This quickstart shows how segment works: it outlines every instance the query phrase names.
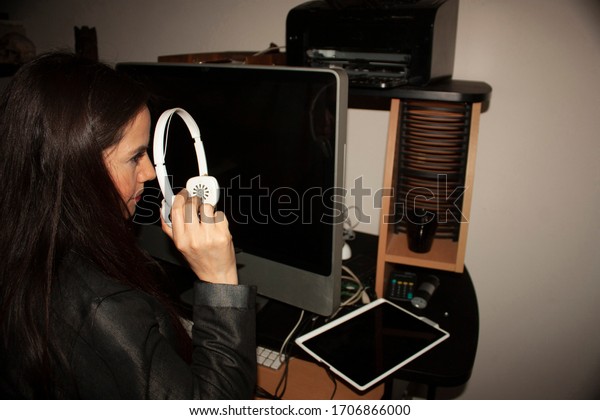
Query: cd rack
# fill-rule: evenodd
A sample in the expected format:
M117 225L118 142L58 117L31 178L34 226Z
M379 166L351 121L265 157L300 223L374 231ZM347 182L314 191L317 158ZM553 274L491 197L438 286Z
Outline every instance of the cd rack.
M385 283L397 265L414 266L460 273L464 271L464 263L472 197L480 115L489 105L491 87L483 82L448 80L428 87L395 89L383 93L379 91L371 94L377 100L388 99L389 120L383 183L383 190L388 193L382 195L375 288L377 296L382 296ZM434 213L438 216L438 224L431 248L426 252L413 252L409 248L405 217L411 210Z
M466 221L462 212L467 156L469 145L472 104L468 103L436 102L428 101L408 100L401 103L399 147L395 196L396 208L402 210L396 214L395 232L406 232L406 219L405 210L418 209L436 214L438 222L435 238L449 238L455 241L459 238L460 224Z

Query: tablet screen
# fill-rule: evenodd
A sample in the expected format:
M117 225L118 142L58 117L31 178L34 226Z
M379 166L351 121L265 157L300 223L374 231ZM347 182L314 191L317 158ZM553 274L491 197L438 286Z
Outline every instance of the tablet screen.
M297 339L297 343L312 356L328 365L332 370L360 390L366 389L446 339L450 335L430 322L425 321L400 307L384 299L379 299L325 326L315 330Z

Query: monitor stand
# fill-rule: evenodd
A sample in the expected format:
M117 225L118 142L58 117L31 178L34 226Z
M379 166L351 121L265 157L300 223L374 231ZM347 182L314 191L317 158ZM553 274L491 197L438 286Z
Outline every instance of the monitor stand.
M275 300L259 296L257 300L257 345L279 351L283 343L298 321L302 311L298 308ZM361 280L366 287L372 292L374 288L375 272L377 249L377 236L356 232L356 238L351 242L353 254L343 264L352 270ZM326 322L326 318L305 311L301 330L296 332L296 337L320 326ZM294 345L291 349L291 355L297 357L311 360L310 356ZM349 310L339 312L338 316L342 315Z

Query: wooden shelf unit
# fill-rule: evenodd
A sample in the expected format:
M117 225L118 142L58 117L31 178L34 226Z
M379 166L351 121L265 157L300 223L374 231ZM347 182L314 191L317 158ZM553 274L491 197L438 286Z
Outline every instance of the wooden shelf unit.
M464 218L458 225L458 238L435 238L430 252L424 253L415 253L409 250L406 234L398 231L394 217L398 192L398 164L401 152L400 147L401 140L402 102L420 100L418 89L403 97L390 98L390 113L383 185L384 190L391 193L383 195L379 235L376 281L376 296L384 297L384 286L395 264L423 267L460 273L464 271L464 265L472 196L480 114L487 106L491 90L488 84L477 82L460 82L472 88L467 97L455 92L449 95L447 91L439 95L439 102L434 92L429 89L424 92L424 99L432 103L438 102L442 105L446 105L450 102L462 102L470 105L470 114L468 126L468 146L464 168L464 190L462 197L461 212Z

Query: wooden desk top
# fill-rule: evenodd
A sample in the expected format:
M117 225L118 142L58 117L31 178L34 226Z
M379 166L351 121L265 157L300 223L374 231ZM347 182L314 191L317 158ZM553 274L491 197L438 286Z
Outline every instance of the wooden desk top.
M333 382L323 367L311 362L296 358L291 358L288 372L287 387L282 399L291 400L321 400L330 399L335 387ZM336 377L337 388L333 398L335 400L351 400L355 399L370 400L378 400L382 398L384 391L384 385L382 384L372 389L365 393L360 393L347 385L340 379ZM283 366L277 370L270 369L263 366L258 366L258 385L273 395L284 372Z

